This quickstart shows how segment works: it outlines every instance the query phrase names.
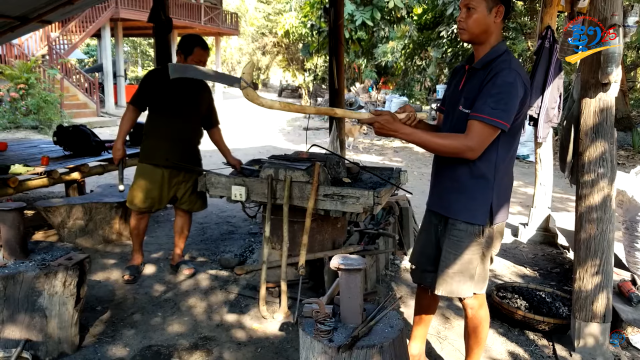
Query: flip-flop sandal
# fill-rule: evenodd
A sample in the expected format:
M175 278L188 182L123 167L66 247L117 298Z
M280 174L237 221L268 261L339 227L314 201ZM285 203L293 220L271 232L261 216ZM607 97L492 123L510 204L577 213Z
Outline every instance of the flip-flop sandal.
M137 283L141 276L145 266L144 262L139 265L129 265L125 267L123 276L122 277L124 283L127 284L133 284ZM130 279L125 279L125 275L130 277Z
M182 260L175 264L170 264L170 268L175 274L180 276L184 276L188 278L193 277L196 273L195 268L189 261L185 260ZM191 269L195 270L190 274L185 274L184 272L185 270L189 270Z

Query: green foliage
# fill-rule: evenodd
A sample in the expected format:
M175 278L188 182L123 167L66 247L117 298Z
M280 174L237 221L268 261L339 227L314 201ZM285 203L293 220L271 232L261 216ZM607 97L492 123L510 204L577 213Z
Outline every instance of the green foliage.
M632 145L633 149L636 153L640 153L640 128L637 128L637 127L633 129L632 134Z
M35 129L44 132L51 132L57 125L66 121L67 117L61 107L62 93L41 75L41 65L35 57L28 61L16 61L13 66L0 65L0 77L9 83L0 87L0 129L20 128ZM44 74L50 78L54 78L58 74L56 70L50 69Z
M125 66L129 82L133 84L139 84L139 82L146 72L154 68L153 40L149 38L124 38L124 50ZM98 52L96 39L90 38L81 45L80 50L88 59L77 59L77 66L81 69L85 69L98 64L97 53ZM115 58L115 44L112 40L112 58Z
M366 79L379 79L392 86L395 91L408 97L411 102L424 104L428 96L434 94L436 84L445 83L452 69L472 53L472 47L459 41L456 24L459 0L345 0L344 19L345 76L347 88ZM256 64L255 80L265 80L275 64L306 88L313 82L328 83L328 50L330 46L328 36L328 0L230 0L224 3L228 9L239 13L242 31L239 39L227 38L223 41L223 70L235 74L250 60ZM522 63L527 71L533 65L533 53L537 44L537 25L540 12L540 0L514 0L512 14L505 26L504 37L509 48ZM625 64L640 64L640 42L636 34L632 42L625 44ZM578 66L564 62L567 86ZM639 106L638 86L630 92L632 106ZM556 31L558 38L562 35L565 15L561 14ZM636 2L640 0L625 0L625 2Z
M96 65L98 63L97 54L97 42L96 38L90 38L81 45L79 49L88 59L77 59L77 66L81 69L85 69L92 66Z

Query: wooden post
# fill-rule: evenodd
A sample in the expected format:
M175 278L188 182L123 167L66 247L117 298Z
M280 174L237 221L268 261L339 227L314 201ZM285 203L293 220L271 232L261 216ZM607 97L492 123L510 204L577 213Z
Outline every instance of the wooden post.
M99 43L102 47L100 54L102 57L102 83L104 90L104 110L111 113L115 112L115 103L113 93L113 61L111 57L111 25L108 21L106 24L102 25L101 36L102 41Z
M120 21L116 22L114 27L115 47L116 68L117 100L117 105L121 107L126 107L125 79L124 49L123 38L123 23Z
M172 59L172 63L174 63L177 61L177 57L176 53L177 49L178 35L177 30L173 29L171 33L171 49Z
M550 234L549 227L549 221L553 190L553 131L550 131L548 136L545 142L535 142L535 182L533 200L527 225L519 227L519 239L526 242L536 235L541 235ZM538 37L540 37L548 25L555 29L557 22L557 5L555 0L543 0L541 14L539 21L539 32Z
M344 109L345 104L345 90L344 67L344 0L329 0L329 23L328 27L329 35L329 107ZM346 142L344 118L336 118L330 117L330 131L337 130L338 134L340 155L345 156L346 152Z
M64 183L65 187L65 193L66 197L74 197L86 195L86 186L85 179L80 179L78 180L66 182Z
M5 203L0 203L0 244L2 244L2 256L0 256L0 260L5 259L10 261L17 260L23 260L27 259L29 255L28 240L24 235L24 211L27 204L20 202L9 202Z
M169 0L153 0L153 3L147 22L153 24L154 47L155 63L156 67L158 67L171 63L172 58L171 53L171 42L170 38L173 28L172 19L168 14Z
M113 65L111 49L111 24L108 22L101 27L101 45L102 47L101 52L103 67L103 83L105 102L105 111L109 113L115 112L114 90L113 85Z
M576 210L572 334L577 353L595 352L606 358L611 358L608 348L612 310L613 267L615 219L614 186L616 174L616 133L614 128L615 116L615 98L618 92L619 84L602 84L598 76L601 66L601 52L586 57L581 61L579 70L581 74L581 114L578 142L578 181L576 191ZM622 14L622 0L600 0L590 2L588 16L598 19L605 26L611 24L611 13Z
M216 71L221 71L221 55L222 51L221 46L221 35L217 35L215 38L215 61ZM215 92L214 96L217 103L223 101L223 88L222 84L215 83Z

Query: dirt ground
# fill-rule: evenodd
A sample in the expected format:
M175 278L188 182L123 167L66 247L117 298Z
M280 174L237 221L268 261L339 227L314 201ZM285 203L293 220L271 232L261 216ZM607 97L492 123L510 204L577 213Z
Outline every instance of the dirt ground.
M298 359L298 333L290 323L261 319L255 298L236 294L256 291L257 273L239 277L217 265L219 256L256 255L261 242L261 226L248 218L238 205L219 199L209 199L209 208L195 215L187 247L188 256L195 261L199 272L194 278L180 281L169 273L169 256L171 251L173 210L168 208L152 216L145 244L147 266L139 283L125 286L120 279L131 247L127 245L107 245L94 249L85 249L91 256L92 263L85 306L81 319L82 344L78 352L65 358L77 360L116 359L192 360L207 359ZM328 141L328 125L326 121L262 109L247 102L237 92L229 91L217 106L225 140L235 156L245 161L274 154L303 150L315 142L326 147ZM513 281L543 284L561 291L571 292L572 261L563 250L549 246L524 244L515 239L518 224L526 222L533 194L534 164L517 161L515 167L515 182L506 234L501 250L492 267L490 286L499 282ZM423 215L428 194L432 156L421 149L401 141L379 138L370 133L362 137L348 153L349 158L371 165L401 166L409 172L409 182L405 187L414 194L411 198L419 222ZM493 310L491 326L484 359L555 359L556 355L548 336L522 329ZM429 336L428 355L429 360L464 360L462 309L458 301L446 300L441 302ZM407 335L412 321L414 287L405 264L396 259L395 269L387 274L383 286L391 288L404 297L400 309L406 319ZM557 169L554 175L553 211L574 212L575 192ZM63 186L57 186L14 196L12 200L32 203L38 199L64 196ZM223 158L208 139L204 139L201 147L205 169L222 168ZM103 183L117 183L116 172L87 179L88 191ZM0 134L0 138L36 137L41 135L20 131ZM104 139L114 138L117 128L102 128L95 131ZM618 359L640 359L639 351L617 352ZM135 169L126 169L126 182L131 182ZM277 304L274 298L269 304L271 312L275 312Z

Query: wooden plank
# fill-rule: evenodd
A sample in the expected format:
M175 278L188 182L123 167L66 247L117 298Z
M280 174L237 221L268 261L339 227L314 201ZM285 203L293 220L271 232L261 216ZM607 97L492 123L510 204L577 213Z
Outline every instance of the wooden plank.
M56 145L56 150L44 151L37 151L34 153L24 155L20 154L14 154L10 151L5 152L0 160L4 165L19 164L24 164L35 167L41 167L40 162L41 156L46 155L50 156L50 162L48 166L38 170L38 172L52 170L94 162L110 162L112 158L111 153L105 153L99 156L75 156L71 154L67 154ZM137 157L140 151L138 148L126 148L128 158L129 157Z
M371 190L325 186L319 186L316 204L316 209L325 210L334 210L359 213L374 207L374 198L375 192ZM224 197L231 198L231 186L244 186L247 190L247 201L266 203L266 181L262 179L237 177L214 173L207 173L199 180L199 190L208 192L210 197ZM291 206L306 207L311 189L310 183L293 182L291 186ZM274 204L283 204L284 194L284 181L274 180Z

